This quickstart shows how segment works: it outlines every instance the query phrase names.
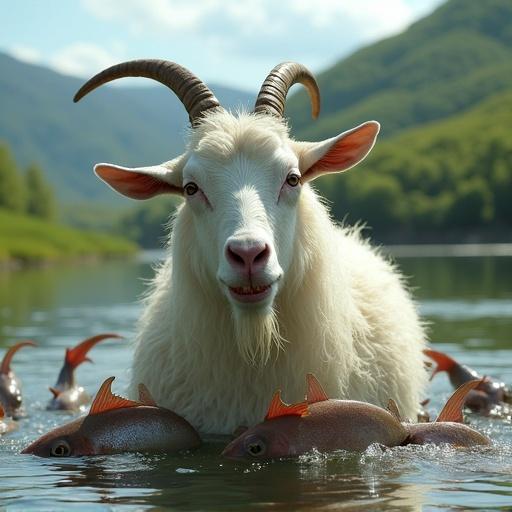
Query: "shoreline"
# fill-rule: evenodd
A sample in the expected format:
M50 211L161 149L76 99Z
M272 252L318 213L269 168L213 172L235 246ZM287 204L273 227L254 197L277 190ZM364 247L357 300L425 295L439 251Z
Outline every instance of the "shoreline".
M42 269L54 267L58 265L83 265L96 264L107 261L124 260L138 258L140 253L145 251L140 251L112 254L94 254L47 259L37 259L9 258L4 260L0 260L0 273L9 272L15 272L25 270Z
M430 258L443 257L512 257L512 243L468 243L466 244L398 244L382 245L382 250L386 253L394 257L401 258L417 258L426 257Z
M381 245L380 249L385 255L400 259L405 258L446 258L497 257L512 257L512 243L499 243L481 244L469 243L467 244L397 244ZM141 249L124 253L101 253L46 259L8 258L0 261L0 272L8 272L29 269L37 269L55 266L59 264L96 264L107 261L117 260L134 259L142 263L151 263L163 260L166 255L166 250L162 248L158 249Z
M386 255L398 258L410 258L463 257L512 257L512 243L484 243L480 244L476 243L470 243L466 244L389 244L375 245ZM149 263L163 260L166 255L166 249L143 248L135 255L140 262Z

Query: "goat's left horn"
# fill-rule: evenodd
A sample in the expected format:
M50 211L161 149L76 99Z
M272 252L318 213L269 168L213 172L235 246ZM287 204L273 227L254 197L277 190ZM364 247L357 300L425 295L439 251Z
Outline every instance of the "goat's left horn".
M172 90L182 102L188 113L192 125L207 111L214 108L221 108L220 103L208 87L195 75L184 67L174 62L154 59L141 59L118 64L104 70L93 77L82 86L74 97L74 102L78 102L81 98L101 85L123 77L145 77L158 81Z
M318 85L313 75L306 67L301 64L293 62L284 62L274 67L263 83L257 98L255 105L254 112L271 114L279 117L283 117L286 97L288 92L292 85L299 83L305 86L309 94L312 105L312 117L317 119L320 109L320 94Z

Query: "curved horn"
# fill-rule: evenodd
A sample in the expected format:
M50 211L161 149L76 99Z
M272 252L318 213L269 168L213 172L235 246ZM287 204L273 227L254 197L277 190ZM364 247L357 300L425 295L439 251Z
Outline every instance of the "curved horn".
M320 109L320 94L318 85L312 73L304 66L298 63L292 62L284 62L274 67L265 80L261 88L256 101L254 111L256 113L267 113L281 117L283 116L286 97L291 86L299 82L306 87L312 104L312 117L317 119Z
M88 80L79 90L72 101L77 102L91 91L104 84L123 77L146 77L157 81L170 88L178 97L185 107L189 115L190 122L193 124L208 110L221 107L220 103L208 87L196 76L184 67L174 62L155 59L142 59L122 63L109 67Z

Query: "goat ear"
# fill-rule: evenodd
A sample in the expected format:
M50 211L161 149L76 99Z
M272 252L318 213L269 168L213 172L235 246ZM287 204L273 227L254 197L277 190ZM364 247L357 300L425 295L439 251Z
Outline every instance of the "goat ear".
M94 170L95 174L117 192L133 199L144 200L162 194L183 194L181 166L178 165L177 159L160 165L154 166L135 168L130 168L109 164L103 163L95 165Z
M309 143L302 150L300 156L300 168L303 182L310 181L324 174L342 172L349 169L361 161L368 155L374 144L380 129L380 124L375 121L369 121L358 126L341 134L336 137L317 143Z

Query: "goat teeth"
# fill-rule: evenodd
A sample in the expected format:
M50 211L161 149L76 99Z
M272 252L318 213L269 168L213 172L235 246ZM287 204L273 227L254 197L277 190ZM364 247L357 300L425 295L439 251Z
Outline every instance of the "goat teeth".
M261 286L257 286L251 287L252 286L236 287L232 287L231 290L235 293L241 295L250 295L262 293L268 289L269 289L271 285L259 285Z

